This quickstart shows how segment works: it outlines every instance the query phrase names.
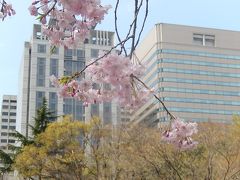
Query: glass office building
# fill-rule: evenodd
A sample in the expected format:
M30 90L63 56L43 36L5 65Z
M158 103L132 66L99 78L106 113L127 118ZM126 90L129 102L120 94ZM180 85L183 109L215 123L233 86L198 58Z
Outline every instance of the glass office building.
M200 121L227 122L231 121L233 115L240 113L239 104L240 106L240 32L216 29L177 25L160 23L155 25L151 31L143 40L136 51L136 55L146 69L143 79L149 87L154 88L157 94L175 116L179 117L188 121ZM132 114L131 119L134 122L144 122L153 126L160 122L165 122L169 120L166 112L161 105L155 98L151 97L146 104Z

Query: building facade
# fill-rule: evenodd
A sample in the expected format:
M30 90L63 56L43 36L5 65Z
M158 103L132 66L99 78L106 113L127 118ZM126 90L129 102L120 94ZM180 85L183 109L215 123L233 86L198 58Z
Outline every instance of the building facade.
M13 136L11 135L15 132L16 128L16 122L17 104L17 96L13 95L4 95L2 101L1 116L1 120L0 139L0 149L2 149L7 151L8 149L8 144L15 144L15 140Z
M144 82L150 87L155 89L157 94L174 115L188 121L198 121L229 122L234 114L239 114L240 96L240 32L216 29L187 26L168 24L156 24L149 34L144 38L142 42L136 50L136 55L146 67L146 72L143 78ZM152 97L145 105L133 113L131 120L135 122L146 122L152 125L169 120L166 112L158 101Z
M59 116L68 114L72 115L73 119L83 121L88 120L95 115L100 117L105 124L111 123L116 124L118 120L118 108L116 103L93 104L87 107L84 107L82 102L69 98L59 98L57 94L58 89L52 86L49 80L50 75L54 75L60 77L64 75L70 75L83 69L90 59L97 57L99 50L108 50L114 45L114 32L91 30L89 37L85 41L84 43L79 43L78 47L73 49L66 49L63 47L57 47L51 54L51 48L47 37L42 34L41 27L40 25L34 25L33 30L33 34L30 42L25 42L24 47L24 51L21 65L19 78L18 115L17 128L21 133L26 135L31 134L27 124L33 124L33 118L35 115L37 108L41 106L43 97L45 97L48 101L50 110L54 111Z

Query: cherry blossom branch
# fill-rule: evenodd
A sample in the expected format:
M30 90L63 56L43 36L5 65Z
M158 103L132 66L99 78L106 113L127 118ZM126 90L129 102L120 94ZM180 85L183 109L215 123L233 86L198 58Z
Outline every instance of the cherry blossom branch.
M108 55L115 49L119 46L126 43L128 40L132 38L132 36L130 36L124 40L120 42L116 45L114 46L103 55L99 57L84 67L81 71L77 72L72 76L71 75L71 79L74 79L80 77L85 70L90 66L94 64Z
M11 16L16 14L15 10L13 9L11 4L9 4L4 0L1 2L0 3L1 7L0 12L0 19L2 19L2 22L7 16Z
M157 95L153 93L153 96L161 103L163 107L166 111L167 113L171 118L172 119L176 119L176 118L168 109L165 104ZM134 75L132 73L131 77L135 79L143 85L146 89L150 90L150 88L140 79Z
M43 18L47 18L45 17L48 16L50 12L54 9L57 3L57 0L54 0L54 4L53 5L46 13L41 16L40 20L42 23Z

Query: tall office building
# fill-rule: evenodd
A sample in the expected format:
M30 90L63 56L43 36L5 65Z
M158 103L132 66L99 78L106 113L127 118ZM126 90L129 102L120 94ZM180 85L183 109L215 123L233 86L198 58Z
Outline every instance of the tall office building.
M99 50L108 50L114 45L114 32L91 30L89 37L85 41L84 43L79 43L78 47L73 49L64 49L64 47L56 48L52 55L50 51L51 47L47 37L42 34L41 25L34 25L33 30L33 34L30 42L25 42L24 47L24 51L21 66L19 80L18 112L17 129L23 134L27 135L31 134L27 124L33 124L33 117L35 116L37 108L41 106L42 98L46 97L48 101L50 110L54 111L58 115L70 114L76 120L89 120L94 115L98 116L103 119L103 123L111 123L116 124L118 120L118 108L116 103L93 104L87 107L84 107L82 102L69 98L59 98L57 95L58 89L52 86L49 80L50 75L54 75L59 77L65 75L71 75L75 72L79 71L84 68L86 63L93 58L97 57ZM107 85L103 85L104 87L108 88Z
M234 114L239 114L240 96L240 32L234 31L215 29L187 26L167 24L156 24L149 34L144 38L142 42L136 50L136 55L146 67L146 72L143 78L147 85L155 89L158 95L172 113L176 116L184 119L188 121L202 121L229 122ZM166 112L158 101L154 98L150 98L148 102L142 107L133 113L131 120L135 122L146 122L152 125L169 120Z
M13 95L4 95L2 101L1 118L0 141L0 149L8 150L8 144L14 144L15 142L15 140L13 136L12 135L16 129L16 122L17 104L17 96Z

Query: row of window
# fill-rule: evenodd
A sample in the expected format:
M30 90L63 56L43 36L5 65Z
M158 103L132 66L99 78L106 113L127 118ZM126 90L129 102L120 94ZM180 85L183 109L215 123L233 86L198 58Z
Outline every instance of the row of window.
M1 143L8 143L6 142L11 143L15 143L15 140L9 139L7 142L7 139L1 139Z
M2 129L6 129L15 130L16 128L16 126L9 126L9 129L8 126L4 125L1 126Z
M240 96L240 92L238 91L220 91L204 89L189 89L183 88L167 87L163 87L158 90L161 92L175 92L184 93L201 94L217 95L230 96Z
M194 33L193 36L193 43L197 45L208 46L213 46L211 47L215 46L215 37L214 35L200 34Z
M37 52L40 53L46 53L46 45L44 44L38 44L37 47ZM57 47L53 47L55 48L51 50L52 54L59 54L59 48Z
M16 113L14 112L9 112L11 113L7 112L2 112L2 115L8 116L8 115L12 116L16 116Z
M163 50L159 50L158 53L161 54L159 53L174 54L185 55L198 56L214 58L226 59L239 60L240 60L240 56L234 55L218 54L205 52L193 51L178 50L170 49L161 49Z
M178 73L185 74L192 74L197 75L212 76L221 77L225 77L240 78L240 74L233 73L229 73L215 72L209 71L195 70L185 69L169 68L160 68L159 71L160 72Z
M228 119L217 119L201 118L197 118L191 117L193 118L185 117L181 117L181 119L187 122L215 122L228 123L232 121ZM170 120L169 117L160 117L159 120L161 122L165 122Z
M9 109L9 106L7 105L2 105L2 109ZM10 109L16 109L18 107L14 106L10 106Z
M214 62L198 61L194 60L180 59L174 59L164 58L159 61L163 63L165 63L163 62L170 63L181 64L194 65L201 66L214 67L229 68L233 68L240 69L240 64L232 64L220 63Z
M205 80L189 79L173 78L160 78L160 82L169 82L184 83L195 84L206 85L223 86L240 87L240 83L238 82L229 82L215 81Z
M229 115L239 115L240 113L240 111L233 111L223 110L207 109L192 108L180 107L168 107L168 110L172 112L181 112L194 113L198 113L213 114ZM161 108L158 110L163 111L163 109Z
M36 86L40 87L44 87L45 86L46 70L46 58L37 58L37 67ZM85 60L83 61L79 61L65 60L64 62L64 66L65 72L64 70L64 75L71 75L76 72L78 72L84 68L85 66ZM57 77L58 77L58 68L59 66L58 61L60 60L52 58L50 60L50 67L49 76L54 75ZM52 86L50 83L50 87Z
M16 134L14 133L1 132L1 136L14 136Z
M191 98L187 98L171 97L166 97L162 98L163 101L178 102L186 103L190 103L207 104L224 105L238 106L240 105L240 101L233 101L217 100L203 99Z
M3 118L2 121L2 122L6 122L15 123L16 121L16 119L7 119Z
M10 100L10 103L16 103L18 101L16 100ZM4 99L3 102L5 102L9 103L9 100Z
M85 51L80 49L65 49L64 52L64 56L67 57L75 56L80 57L85 57Z

